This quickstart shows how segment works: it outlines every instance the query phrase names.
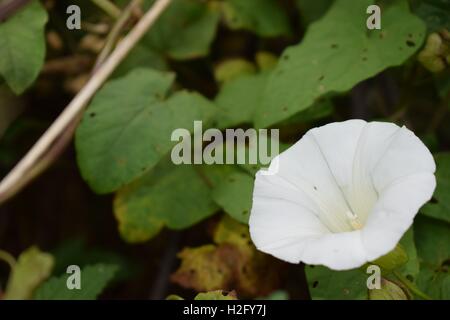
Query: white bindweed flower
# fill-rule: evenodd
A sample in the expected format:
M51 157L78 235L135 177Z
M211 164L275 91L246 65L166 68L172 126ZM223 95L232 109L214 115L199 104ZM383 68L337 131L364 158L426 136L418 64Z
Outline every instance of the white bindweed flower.
M430 199L435 188L435 161L426 146L409 129L390 123L372 122L368 123L362 120L351 120L332 124L310 130L294 145L278 156L278 172L272 176L257 173L254 187L253 202L249 224L252 239L258 249L286 261L293 263L320 264L336 270L352 269L374 260L394 249L399 240L411 225L420 207Z

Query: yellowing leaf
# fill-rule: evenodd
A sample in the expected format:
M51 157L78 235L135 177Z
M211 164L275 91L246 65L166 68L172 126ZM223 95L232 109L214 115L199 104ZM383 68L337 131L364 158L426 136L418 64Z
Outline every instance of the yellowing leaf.
M236 293L233 291L226 293L220 290L216 290L218 291L213 291L202 293L197 294L197 296L193 299L196 300L237 300Z
M52 255L41 251L36 247L31 247L22 253L19 257L13 269L9 278L4 298L11 300L19 300L30 299L32 296L34 291L38 286L42 282L50 275L54 264L54 260Z
M193 289L197 291L226 290L236 290L240 296L254 297L268 295L279 285L281 263L269 256L257 251L250 240L247 226L239 223L226 215L218 225L214 235L215 246L211 244L196 248L186 248L178 255L182 262L180 267L172 276L172 281L184 287Z

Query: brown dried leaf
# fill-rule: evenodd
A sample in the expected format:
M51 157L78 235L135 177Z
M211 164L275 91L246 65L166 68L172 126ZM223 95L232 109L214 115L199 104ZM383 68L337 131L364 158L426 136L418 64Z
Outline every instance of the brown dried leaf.
M269 256L257 251L251 242L247 226L239 223L230 218L226 215L216 228L214 235L215 245L207 245L196 248L186 248L178 255L182 262L180 267L172 276L172 281L186 288L190 288L197 291L228 290L236 289L240 296L250 297L267 295L278 287L280 279L280 272L281 263Z

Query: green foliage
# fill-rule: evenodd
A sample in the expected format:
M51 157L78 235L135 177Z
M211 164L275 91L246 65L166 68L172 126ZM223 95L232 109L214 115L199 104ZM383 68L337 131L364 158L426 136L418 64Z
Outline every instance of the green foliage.
M366 267L370 264L378 264L382 269L382 276L392 278L391 270L397 270L402 274L413 280L415 280L419 273L419 264L414 239L413 229L411 228L405 233L396 249L384 256L358 269L346 271L336 271L320 266L306 266L305 269L309 290L312 299L370 299L374 300L387 299L405 299L406 297L404 288L400 288L396 283L384 278L382 280L382 291L374 290L367 290L367 286L366 282L370 274L366 274Z
M95 300L102 291L106 288L108 284L113 278L117 270L117 266L105 264L96 264L87 266L81 270L81 289L68 289L67 285L67 281L71 274L65 274L59 277L53 277L40 286L36 291L34 298L38 300Z
M290 32L290 28L286 14L279 5L277 0L226 0L222 5L222 7L227 25L232 29L243 29L252 31L261 36L266 37L272 37L289 34Z
M281 290L276 290L267 296L258 298L255 300L289 300L289 296L288 292Z
M147 69L137 69L122 78L110 81L96 95L84 116L76 134L76 144L80 169L84 179L88 182L92 189L99 193L108 193L114 191L142 175L156 165L172 147L176 143L168 142L174 129L179 128L191 128L194 120L207 120L214 111L213 106L199 94L183 91L167 97L168 91L173 81L173 75L169 73L161 73Z
M309 24L319 19L329 8L333 2L333 0L319 0L315 1L305 0L296 0L296 3L300 11L301 16L305 24Z
M32 2L15 15L7 20L6 22L0 23L0 74L6 81L12 90L17 94L23 93L35 80L43 65L46 51L44 33L44 27L47 21L47 13L39 1L33 0Z
M239 124L248 123L253 123L255 116L259 112L258 108L262 105L263 99L262 93L265 88L268 76L268 71L256 74L240 76L224 84L222 89L216 98L215 102L219 109L217 117L217 125L221 128L233 127Z
M144 37L143 42L145 45L173 59L180 60L197 58L208 54L210 46L215 36L216 30L219 20L219 12L212 7L199 1L193 0L178 0L171 3L167 11L163 13L154 26Z
M8 282L4 299L17 300L30 299L32 296L34 291L39 285L43 281L50 275L54 264L54 259L52 255L41 251L36 247L31 247L22 253L19 257L11 272Z
M449 193L450 185L450 153L443 153L435 155L435 159L437 164L437 173L436 171L437 186L434 195L435 201L431 202L424 206L421 210L427 216L442 220L450 224L450 191Z
M360 270L340 271L334 271L322 266L305 266L305 271L308 282L309 291L312 299L317 300L329 299L332 300L336 299L341 300L356 300L367 299L368 296L366 282L367 278L367 274Z
M244 172L236 171L225 178L214 190L212 194L214 201L236 220L244 223L248 223L249 216L252 203L253 185L254 180L251 176Z
M383 278L381 281L381 289L369 290L369 299L372 300L408 300L408 297L404 290L397 284L393 282Z
M416 14L422 18L426 23L430 31L437 31L443 28L450 29L450 3L446 0L421 0L415 2L418 2L417 7L415 10Z
M117 193L114 203L114 211L119 224L119 230L123 238L130 242L140 242L148 240L157 234L164 225L172 229L183 229L191 226L214 213L218 209L212 200L208 186L198 173L196 167L185 165L175 166L169 161L162 161L153 171L122 189Z
M361 81L371 77L389 67L400 65L416 51L423 41L425 34L425 27L423 22L409 12L408 6L405 1L396 1L383 12L383 30L374 30L368 31L363 27L366 22L366 16L362 14L372 1L364 0L356 2L344 0L337 0L325 16L310 27L301 43L285 50L266 87L262 105L256 118L256 126L261 127L266 127L285 119L300 111L312 106L316 99L330 92L345 92Z
M406 252L407 257L408 261L399 269L402 274L414 280L419 273L420 268L414 238L414 228L411 227L404 235L400 241L400 244Z
M52 251L52 253L55 259L55 265L53 269L52 275L60 275L66 272L68 265L77 265L81 268L90 265L100 264L113 265L117 266L117 270L114 276L114 281L120 282L118 281L126 280L136 274L139 270L136 265L117 252L96 247L89 246L85 240L81 238L73 238L64 242Z
M129 72L136 68L149 68L157 70L167 70L168 66L164 58L153 50L147 47L143 44L138 44L130 53L119 66L114 73L114 77L120 77L124 76Z
M215 68L214 73L215 78L217 82L222 83L229 81L235 78L240 75L245 74L252 74L256 72L254 64L244 59L237 58L233 59L227 60L221 63Z
M383 256L382 256L377 259L373 261L373 263L379 266L384 270L393 270L398 268L402 266L408 261L408 257L407 254L401 245L397 245L392 251Z
M450 243L450 225L441 221L430 218L422 217L415 225L415 236L418 256L419 256L421 269L417 279L417 285L426 293L435 299L450 299L450 275L448 269L448 262L450 258L450 248L448 244Z

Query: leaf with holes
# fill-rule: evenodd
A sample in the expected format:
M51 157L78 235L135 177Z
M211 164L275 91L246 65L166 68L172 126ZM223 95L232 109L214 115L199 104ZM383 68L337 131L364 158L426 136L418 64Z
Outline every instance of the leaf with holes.
M4 22L0 23L0 74L6 81L10 87L16 94L20 94L34 82L43 65L45 56L46 48L44 33L45 25L48 18L47 13L39 1L35 0L28 5L13 16Z
M78 162L82 176L96 193L108 193L114 191L142 175L158 163L170 150L175 143L171 141L171 133L178 128L191 128L194 120L208 121L214 113L214 107L210 102L198 94L181 91L167 98L167 93L173 81L173 75L169 73L162 73L148 69L136 69L124 77L108 82L97 94L88 108L76 133L76 145Z
M407 1L395 1L383 11L382 30L368 30L364 27L367 20L366 9L373 2L369 0L356 1L337 0L325 16L310 27L301 43L285 50L265 89L262 107L258 111L256 122L257 127L267 127L287 118L300 111L312 106L316 99L331 92L345 92L361 81L371 77L391 66L398 66L415 53L423 41L425 34L425 25L420 19L409 12Z
M309 289L310 295L313 300L364 300L368 297L367 289L366 285L367 275L360 270L338 271L334 271L322 266L305 266L305 270Z
M233 127L242 124L254 124L258 118L263 104L264 92L269 78L271 74L271 69L255 74L248 74L239 76L225 83L216 97L215 102L218 108L217 117L217 126L221 128ZM331 113L332 107L330 99L318 99L317 104L310 108L297 113L288 118L283 124L302 123L325 117Z

